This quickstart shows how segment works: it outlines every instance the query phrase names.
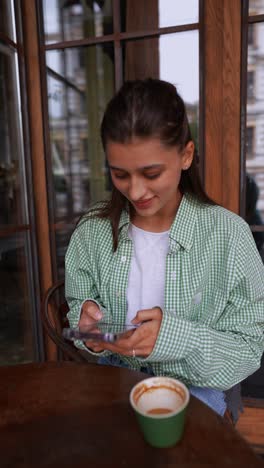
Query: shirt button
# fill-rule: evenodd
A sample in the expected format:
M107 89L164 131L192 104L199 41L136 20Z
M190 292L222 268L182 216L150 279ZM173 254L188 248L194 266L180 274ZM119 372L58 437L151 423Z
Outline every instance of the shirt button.
M121 262L124 263L126 262L126 256L122 256L121 258Z
M122 292L118 291L117 290L116 295L118 298L121 297L121 293Z

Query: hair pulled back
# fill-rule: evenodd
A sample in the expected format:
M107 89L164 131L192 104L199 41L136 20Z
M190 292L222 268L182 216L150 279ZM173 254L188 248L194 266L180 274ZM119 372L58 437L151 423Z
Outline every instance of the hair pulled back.
M176 146L179 151L184 149L188 142L192 140L191 134L184 102L174 86L170 83L161 80L148 78L144 80L126 81L106 107L101 126L101 136L103 147L107 151L107 142L130 143L134 138L145 139L156 138L160 140L163 145L170 147ZM113 245L115 251L118 244L118 226L122 210L127 206L127 199L113 186L110 200L97 212L96 216L110 219L113 233ZM195 154L191 165L188 170L182 172L179 187L182 194L189 193L193 195L203 202L211 204L213 203L206 194L201 185L197 164L198 156L195 148Z

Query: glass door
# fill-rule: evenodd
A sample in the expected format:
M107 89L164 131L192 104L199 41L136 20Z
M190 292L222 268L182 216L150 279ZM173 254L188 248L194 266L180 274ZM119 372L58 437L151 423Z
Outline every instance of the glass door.
M38 289L38 283L36 253L32 212L28 182L30 177L30 161L24 149L24 143L26 136L26 115L24 111L24 98L22 72L23 64L19 44L21 38L17 35L16 26L18 19L15 14L13 1L7 0L0 2L0 138L1 143L0 148L0 365L12 364L33 361L40 358L42 354L42 348L39 317L37 317Z

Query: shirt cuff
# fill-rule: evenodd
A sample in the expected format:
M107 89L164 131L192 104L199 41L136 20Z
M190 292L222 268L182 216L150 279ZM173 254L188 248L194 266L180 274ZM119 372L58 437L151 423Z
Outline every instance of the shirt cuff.
M162 321L157 339L151 354L145 358L136 358L143 362L147 361L150 362L154 362L173 361L181 359L185 357L189 347L188 343L194 344L192 340L193 330L192 323L176 316L174 313L164 310L163 311Z

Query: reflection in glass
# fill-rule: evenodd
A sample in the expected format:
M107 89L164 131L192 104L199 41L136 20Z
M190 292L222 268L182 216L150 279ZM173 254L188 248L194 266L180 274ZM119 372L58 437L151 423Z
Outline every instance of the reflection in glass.
M264 0L249 0L249 15L251 16L255 15L264 14Z
M64 277L64 273L65 257L67 248L69 244L71 235L75 228L76 224L77 223L74 224L65 226L61 229L56 230L56 247L57 261L57 265L58 279L63 279Z
M53 174L54 204L55 220L71 219L87 211L91 204L108 196L107 177L105 158L100 139L100 125L104 110L114 91L113 56L113 50L112 45L105 44L88 47L67 49L63 51L49 51L46 56L47 62L49 117L50 136Z
M17 67L17 56L7 47L0 45L0 224L23 224L27 222L22 193L23 193L24 174L22 164L22 153L21 129L18 80Z
M3 33L9 37L10 39L15 40L14 33L13 23L14 21L13 0L0 0L0 32Z
M47 0L43 0L44 22L44 26L46 42L51 43L62 41L76 40L94 36L101 36L113 33L112 0L77 0L73 1Z
M30 294L31 283L29 277L29 265L30 251L28 243L28 234L17 234L7 238L0 237L0 365L12 364L34 360L32 320L33 303Z
M170 82L175 85L179 93L185 101L192 132L194 140L198 143L199 103L199 54L198 31L185 32L165 35L155 38L133 41L127 41L124 45L123 53L124 59L124 79L142 79L150 77L155 78L159 78Z
M198 0L186 0L183 2L167 0L147 0L135 2L135 0L126 0L120 2L121 10L121 20L122 30L127 32L148 30L157 28L182 25L198 22L199 12L199 4Z
M256 243L257 248L262 256L264 262L264 221L259 210L257 206L259 198L259 192L260 194L259 188L253 176L246 174L246 216L245 218L248 224L256 227L253 230L253 236ZM256 228L263 226L263 231L257 231Z
M254 37L254 41L249 42L248 49L248 78L247 83L248 95L247 102L246 165L247 176L246 179L246 210L247 220L249 224L258 226L257 230L263 226L263 232L253 230L253 234L258 248L264 260L264 184L264 65L263 61L264 47L264 23L257 23L259 24L249 25L249 37Z

